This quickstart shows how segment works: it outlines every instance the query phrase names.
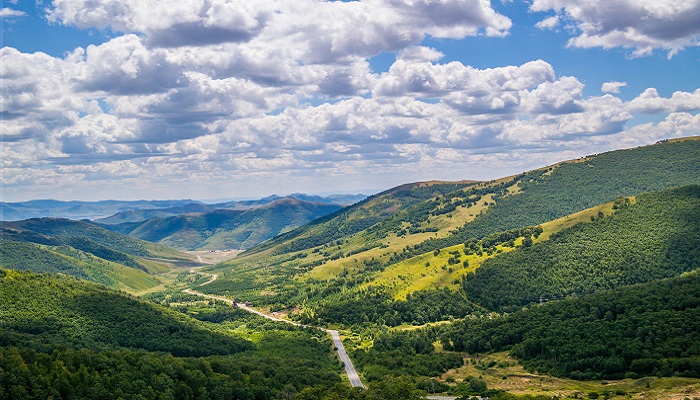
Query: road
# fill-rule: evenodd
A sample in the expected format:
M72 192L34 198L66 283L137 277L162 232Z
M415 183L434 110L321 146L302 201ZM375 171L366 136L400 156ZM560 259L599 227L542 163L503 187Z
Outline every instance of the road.
M333 339L334 345L336 346L338 354L344 366L352 387L364 387L356 371L352 362L346 352L343 345L339 335L338 331L334 330L325 330L330 333Z
M292 321L272 316L261 312L241 303L237 303L227 298L217 296L209 295L195 291L190 288L183 290L183 292L207 298L223 301L231 305L235 305L244 310L253 313L270 320L287 323L295 326L302 327L315 328L330 333L337 351L339 357L344 366L352 387L365 387L356 371L352 362L347 354L339 335L338 331L334 330L330 330L320 327L305 325ZM212 278L199 286L203 286L216 280L219 275L211 274Z

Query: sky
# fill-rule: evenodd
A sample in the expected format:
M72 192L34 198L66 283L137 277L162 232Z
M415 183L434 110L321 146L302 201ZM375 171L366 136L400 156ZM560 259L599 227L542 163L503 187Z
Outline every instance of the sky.
M249 198L292 193L373 193L405 183L430 180L488 180L595 153L650 144L662 139L700 135L700 0L372 0L350 1L282 0L5 0L1 5L2 35L0 62L2 129L2 201L14 202L33 199L96 200Z

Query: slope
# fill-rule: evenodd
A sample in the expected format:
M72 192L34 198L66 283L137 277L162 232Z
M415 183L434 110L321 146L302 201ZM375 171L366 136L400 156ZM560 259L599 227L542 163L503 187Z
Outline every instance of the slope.
M178 266L190 268L197 265L188 255L157 245L106 230L84 221L73 221L62 219L44 218L40 219L12 222L3 222L0 230L1 254L0 267L39 272L61 272L134 293L138 293L157 286L161 283L158 275L169 271Z
M592 156L489 182L428 183L405 185L371 197L362 202L257 246L225 265L216 268L221 280L205 290L214 293L235 295L277 308L296 308L313 316L315 311L342 300L361 299L369 293L379 293L400 300L413 291L443 287L458 291L461 277L477 268L484 260L499 253L511 251L526 239L517 235L491 246L488 252L466 254L464 245L506 232L510 234L571 215L588 210L586 214L612 208L614 199L647 191L700 183L700 140L690 138L627 150L620 150ZM566 221L560 221L545 232L546 237L567 226Z
M442 336L442 343L445 348L474 353L512 349L512 353L529 369L564 377L579 379L614 379L652 375L700 377L700 274L696 271L681 276L547 303L498 318L483 318L457 322L446 328Z
M696 185L639 195L633 204L621 199L615 206L616 212L605 216L601 213L593 222L580 223L556 233L547 240L485 261L475 273L468 274L464 286L470 299L492 310L511 311L541 299L561 298L574 293L584 293L674 276L700 267L700 186Z
M12 231L12 235L20 235L30 242L41 235L68 240L72 238L84 238L103 247L134 256L143 257L155 257L189 259L186 255L163 246L156 245L105 229L86 220L77 221L60 218L41 218L10 222L4 221L0 223L5 233Z

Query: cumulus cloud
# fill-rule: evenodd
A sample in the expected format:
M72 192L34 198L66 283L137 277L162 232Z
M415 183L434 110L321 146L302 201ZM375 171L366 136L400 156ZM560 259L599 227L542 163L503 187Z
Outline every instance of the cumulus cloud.
M670 98L663 98L659 96L658 91L654 88L649 88L629 103L629 107L632 112L652 114L679 112L689 112L700 111L700 88L691 93L678 91L673 93Z
M310 59L351 55L367 55L389 50L397 50L410 44L417 43L426 35L443 38L459 38L483 33L488 36L502 36L507 34L512 24L508 18L494 11L488 0L445 0L439 1L375 0L348 2L321 2L313 0L289 0L252 2L243 0L183 0L175 3L155 0L110 0L98 2L87 0L54 0L48 16L51 21L84 28L110 28L120 32L145 34L150 44L169 47L251 41L260 35L264 41L274 38L278 41L286 37L294 44L310 43L306 56Z
M552 28L564 20L579 32L567 44L572 47L587 48L597 47L608 48L620 47L632 48L634 56L651 55L655 49L665 49L671 57L688 46L697 46L700 33L700 0L652 0L638 1L616 0L533 0L529 10L537 12L553 11L557 14L541 21L536 25L541 28Z
M377 96L407 96L414 95L424 97L434 97L452 93L464 100L465 98L482 99L495 92L513 92L534 87L543 82L554 80L554 73L550 64L540 60L526 63L521 66L511 66L481 70L455 62L444 64L435 64L418 59L407 59L400 58L392 65L387 73L382 74L378 80L373 93ZM447 101L458 106L458 98Z
M620 92L620 88L628 86L626 82L609 81L611 82L604 82L601 87L601 91L604 93L618 93Z
M211 44L227 42L247 41L263 28L272 11L270 6L256 6L257 2L251 2L236 0L189 0L174 2L161 1L117 0L109 0L97 2L89 0L53 0L48 16L49 20L85 29L94 27L101 29L110 28L116 31L126 33L145 33L152 44L163 47Z

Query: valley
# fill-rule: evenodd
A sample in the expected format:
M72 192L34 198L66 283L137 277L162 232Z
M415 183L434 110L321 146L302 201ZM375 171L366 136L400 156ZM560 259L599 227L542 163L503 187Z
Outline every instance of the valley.
M487 397L494 400L545 400L568 398L700 399L700 138L689 138L637 148L597 154L490 181L420 182L402 185L344 206L286 198L224 209L155 216L136 222L132 212L98 223L52 217L2 222L0 274L0 398L95 397L101 387L130 396L169 393L172 398L311 399L389 399L387 393L401 393L399 399L438 394L455 398ZM118 373L128 364L145 374L140 385L137 375ZM101 366L87 359L104 360Z

